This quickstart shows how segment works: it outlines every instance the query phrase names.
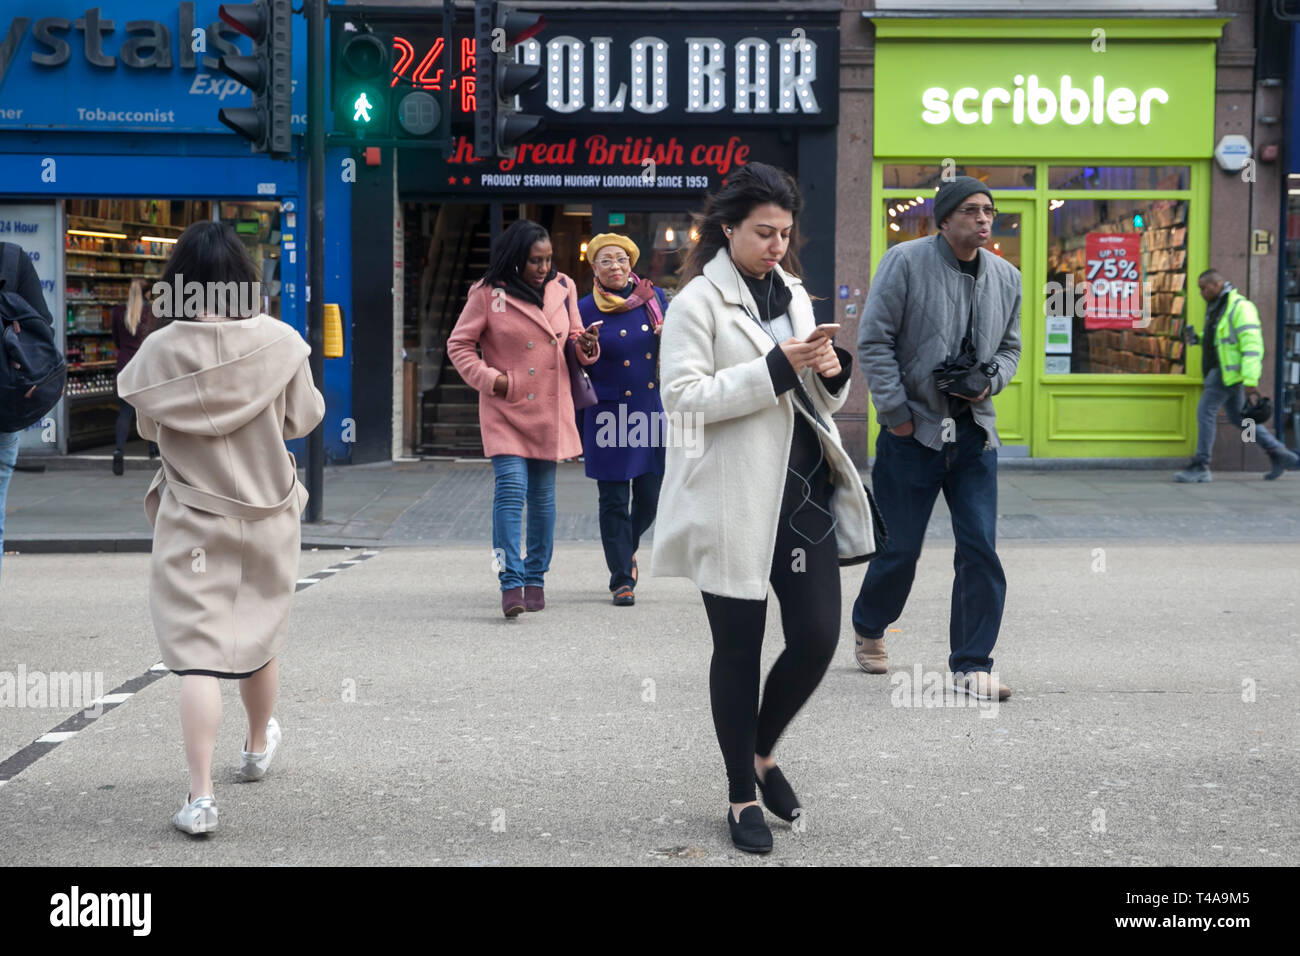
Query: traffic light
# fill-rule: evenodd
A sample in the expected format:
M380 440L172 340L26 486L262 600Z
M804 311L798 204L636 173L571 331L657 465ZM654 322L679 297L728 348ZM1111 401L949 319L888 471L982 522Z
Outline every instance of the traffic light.
M479 157L513 156L518 142L541 127L543 120L540 116L521 114L513 108L515 97L536 87L541 81L544 69L540 64L526 65L515 62L514 47L545 29L544 16L519 12L509 5L491 0L475 0L476 69L476 104L474 128L474 151Z
M334 34L332 78L335 130L359 138L383 138L389 136L391 113L391 43L371 32L363 32L350 21Z
M219 121L249 141L253 153L268 153L274 158L289 158L292 153L291 119L292 107L292 20L291 0L256 0L252 3L219 5L219 15L222 21L254 41L253 55L223 55L218 62L219 71L241 83L252 92L252 107L220 108L218 115Z

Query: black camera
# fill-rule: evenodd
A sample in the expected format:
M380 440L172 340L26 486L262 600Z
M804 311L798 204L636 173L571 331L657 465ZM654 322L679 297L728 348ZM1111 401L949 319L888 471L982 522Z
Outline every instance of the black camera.
M985 390L991 387L992 382L998 371L998 365L991 361L980 364L977 354L968 339L964 339L960 353L957 359L947 362L933 370L936 387L941 393L962 397L974 398L983 394Z

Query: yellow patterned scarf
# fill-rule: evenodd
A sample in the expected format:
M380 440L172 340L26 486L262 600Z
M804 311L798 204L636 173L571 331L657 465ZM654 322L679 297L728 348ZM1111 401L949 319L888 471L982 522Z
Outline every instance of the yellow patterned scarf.
M649 314L654 325L659 327L663 322L663 316L653 283L648 279L640 279L633 273L631 280L635 286L633 292L626 297L621 296L605 291L598 281L593 284L593 298L600 312L605 313L622 313L644 306Z

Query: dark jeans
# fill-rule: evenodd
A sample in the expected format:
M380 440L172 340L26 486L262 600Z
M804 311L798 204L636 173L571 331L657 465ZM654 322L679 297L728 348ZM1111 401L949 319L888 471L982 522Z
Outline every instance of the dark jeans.
M941 490L951 512L955 538L954 577L951 602L949 669L954 672L990 671L1004 606L1007 582L995 550L997 507L997 452L985 448L986 434L968 415L958 417L956 441L934 451L911 437L899 438L883 428L878 437L877 456L872 472L874 494L888 533L885 549L872 560L853 608L853 624L858 635L878 640L901 614L910 591L928 520Z
M123 400L119 399L119 410L115 425L115 452L124 453L126 443L128 439L131 427L135 419L135 410L130 404ZM149 454L157 454L157 445L153 442L148 442Z
M611 574L609 588L613 592L624 585L632 586L631 563L643 534L655 520L662 476L654 473L646 473L628 481L598 481L599 521L606 562Z

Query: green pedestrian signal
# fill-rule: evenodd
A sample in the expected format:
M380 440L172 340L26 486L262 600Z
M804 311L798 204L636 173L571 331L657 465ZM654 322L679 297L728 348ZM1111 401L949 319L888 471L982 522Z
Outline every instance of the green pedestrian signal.
M389 136L392 94L391 41L348 23L334 34L331 81L335 92L334 103L335 131L349 135L382 138Z
M355 101L353 118L353 122L371 123L371 111L374 107L368 98L365 92L361 92Z

